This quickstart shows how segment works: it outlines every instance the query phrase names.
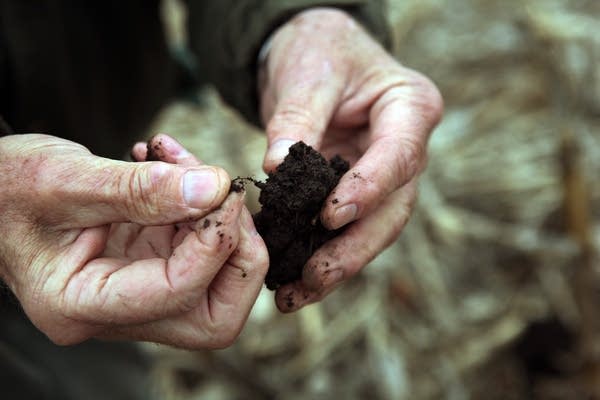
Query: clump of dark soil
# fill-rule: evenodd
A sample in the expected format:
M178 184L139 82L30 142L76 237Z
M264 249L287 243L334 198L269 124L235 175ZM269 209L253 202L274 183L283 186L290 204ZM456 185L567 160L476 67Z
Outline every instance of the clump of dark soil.
M342 229L331 231L324 228L320 221L319 215L325 200L337 184L342 176L349 168L349 164L339 156L335 156L329 162L311 147L300 141L289 148L289 153L275 171L269 175L265 183L254 182L261 190L259 201L262 206L262 210L253 216L256 227L266 244L270 258L270 266L265 281L267 288L273 290L280 286L301 279L303 267L313 253L327 241L340 234Z

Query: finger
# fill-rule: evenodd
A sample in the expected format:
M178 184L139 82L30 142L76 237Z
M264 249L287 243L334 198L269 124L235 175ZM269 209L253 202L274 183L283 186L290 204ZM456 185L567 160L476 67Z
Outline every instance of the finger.
M157 134L148 141L145 161L161 161L173 164L191 166L202 165L203 163L192 154L185 149L178 141L166 134Z
M189 152L176 140L168 135L164 134L157 134L146 143L141 142L136 144L132 151L132 156L140 161L161 161L173 164L192 166L203 165L204 163ZM174 229L176 229L172 243L172 247L177 247L194 227L195 223L178 223ZM151 239L147 241L145 246L135 247L137 249L143 248L146 251L153 251L163 249L168 249L170 247L154 246ZM138 237L138 242L145 240L145 234L150 230L158 229L154 227L146 227ZM167 227L160 228L164 231ZM124 243L129 243L126 241L120 241Z
M97 258L84 264L80 269L74 271L64 280L68 282L62 293L62 300L66 316L78 321L99 324L127 324L147 322L186 312L195 308L203 299L212 281L238 244L239 238L239 217L243 204L243 195L234 192L223 204L221 208L198 222L198 230L188 235L167 260L160 258L153 258L135 261L129 264L125 260L114 258ZM85 241L73 245L63 265L71 265L83 253L89 252L89 244Z
M95 157L77 165L60 165L40 171L36 186L31 190L39 196L33 196L32 201L40 202L35 209L40 210L39 218L56 229L76 228L82 225L91 226L115 222L133 222L145 225L164 225L180 221L195 219L202 217L223 202L229 190L230 178L223 169L212 166L196 166L186 167L157 162L131 163Z
M370 115L372 141L366 152L342 178L334 191L327 200L321 215L322 222L328 229L337 229L368 214L375 208L392 192L409 182L425 166L427 142L431 131L438 122L441 114L441 98L434 85L424 78L415 78L414 83L388 89L373 105ZM426 103L419 103L416 98L423 98Z
M225 265L219 272L209 289L209 299L212 315L224 315L229 314L232 308L236 308L249 310L254 302L263 284L269 261L266 245L256 230L251 215L245 207L241 212L240 219L241 231L239 244Z
M307 54L293 66L286 65L281 68L290 68L284 78L279 79L282 83L280 87L275 88L276 103L272 115L268 119L266 130L268 142L268 148L263 163L263 169L268 172L274 170L287 154L290 146L301 140L318 150L322 141L322 137L340 101L342 95L344 83L339 74L334 73L330 64L320 59L316 60L317 54Z
M144 161L146 160L147 152L147 143L145 142L138 142L133 145L133 146L130 153L132 160L139 162Z
M314 253L305 266L303 272L302 280L279 288L276 293L276 303L279 309L284 312L290 312L321 299L334 289L340 282L353 276L396 239L408 220L416 197L416 179L386 198L379 208L371 214L349 226L342 235L326 243Z
M204 303L199 307L183 315L139 325L122 327L105 332L105 336L113 338L141 340L167 344L187 349L220 348L229 346L237 337L245 322L263 284L268 264L268 258L264 243L254 228L251 216L247 210L243 210L240 219L241 231L238 247L217 275L211 284Z

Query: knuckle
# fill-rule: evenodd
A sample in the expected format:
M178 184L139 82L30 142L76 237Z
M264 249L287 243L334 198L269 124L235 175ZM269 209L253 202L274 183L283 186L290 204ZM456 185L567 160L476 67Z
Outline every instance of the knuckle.
M201 287L200 289L191 290L179 296L175 303L175 307L177 311L181 314L183 314L191 311L198 307L204 297L205 293L205 288Z
M280 134L284 131L297 130L312 132L318 131L320 127L318 123L307 108L299 104L288 102L279 110L278 109L269 122L266 129L268 137L274 137Z
M399 139L401 151L396 154L396 170L400 172L402 182L398 182L398 186L404 183L418 173L426 159L426 146L422 141L412 137L401 137Z
M385 248L392 244L400 235L407 223L411 215L417 199L417 184L411 183L393 194L394 198L393 204L394 208L393 218L390 218L389 233L386 240L384 241L383 246Z
M424 116L430 127L432 127L438 124L442 117L444 109L444 101L440 91L434 83L427 77L419 72L413 71L414 77L412 83L419 94L415 99L416 105Z
M386 248L396 241L396 240L400 235L406 224L408 220L410 215L410 211L408 207L405 207L399 211L398 215L391 221L390 228L390 232L387 238L383 243L383 248Z
M257 274L263 275L267 272L269 265L269 258L268 251L263 241L262 243L251 248L252 253L248 260L251 267Z
M238 337L241 330L241 324L236 321L221 321L221 322L212 326L209 333L209 339L207 345L208 349L223 349L229 347L234 344Z
M255 263L256 268L258 272L262 275L266 274L269 267L269 257L266 249L265 247L264 251L260 251Z
M143 166L132 169L116 179L116 190L119 194L119 198L124 200L123 205L125 211L131 218L140 219L149 214L154 215L160 215L163 210L160 206L161 202L156 201L161 197L157 191L162 187L162 179L165 174L164 168L160 163Z
M386 181L392 183L394 188L396 186L395 182L400 179L396 176L388 177L387 174L393 174L394 173L390 170L380 177L376 177L375 173L366 176L360 189L360 198L359 203L363 203L362 208L360 205L358 210L362 209L363 214L369 212L367 211L376 206L373 202L379 203L387 194L390 190L386 184L380 184L382 178Z

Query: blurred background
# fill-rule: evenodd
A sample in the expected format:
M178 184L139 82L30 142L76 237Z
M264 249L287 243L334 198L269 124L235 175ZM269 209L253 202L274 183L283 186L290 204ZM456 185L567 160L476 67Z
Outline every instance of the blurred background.
M161 398L172 399L512 399L600 399L600 266L597 253L600 236L600 0L389 0L389 20L394 36L394 54L405 65L423 72L436 82L446 101L445 117L430 140L430 163L420 182L420 197L415 213L399 240L360 274L322 302L291 315L279 314L274 305L272 292L264 289L238 342L231 348L222 351L184 352L157 345L142 345L155 358L154 389ZM223 166L233 175L264 177L260 169L266 138L222 104L214 90L208 88L191 95L197 102L177 101L162 111L149 133L165 132L174 135L205 162ZM163 11L174 50L185 46L185 9L175 0L165 0ZM256 192L249 194L250 205L256 210Z

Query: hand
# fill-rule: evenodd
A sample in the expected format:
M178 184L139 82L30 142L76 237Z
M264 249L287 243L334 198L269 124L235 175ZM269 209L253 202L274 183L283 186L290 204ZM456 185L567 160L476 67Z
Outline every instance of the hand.
M262 285L267 268L267 256L264 244L254 229L251 217L243 208L243 194L228 194L230 181L226 172L216 167L196 165L177 166L159 162L129 163L96 157L83 147L72 142L44 135L18 135L0 138L0 211L0 274L18 298L31 321L57 344L74 344L91 337L145 340L188 348L223 347L229 345L237 336Z
M329 158L338 153L350 162L351 166L327 201L321 213L321 220L326 227L335 229L351 223L342 235L322 246L304 266L302 280L279 288L276 294L277 305L283 311L294 311L307 304L320 300L340 282L354 275L397 238L408 219L416 196L416 180L426 161L426 148L429 135L441 117L444 102L434 84L424 76L399 64L350 17L341 11L323 8L302 12L274 33L268 59L260 73L261 113L266 126L268 147L263 166L266 171L274 170L286 154L290 145L301 139Z

